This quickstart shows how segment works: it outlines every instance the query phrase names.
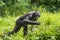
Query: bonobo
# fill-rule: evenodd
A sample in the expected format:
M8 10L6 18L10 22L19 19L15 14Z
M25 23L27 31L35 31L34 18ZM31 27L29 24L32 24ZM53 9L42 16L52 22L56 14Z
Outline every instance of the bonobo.
M39 11L32 11L30 12L29 12L25 15L21 17L18 19L17 18L16 24L13 30L14 31L12 31L7 34L8 36L12 34L17 33L20 29L22 26L24 28L23 33L24 31L24 36L27 35L27 29L28 31L27 25L30 25L28 24L33 25L39 25L41 23L35 21L40 17L40 15Z

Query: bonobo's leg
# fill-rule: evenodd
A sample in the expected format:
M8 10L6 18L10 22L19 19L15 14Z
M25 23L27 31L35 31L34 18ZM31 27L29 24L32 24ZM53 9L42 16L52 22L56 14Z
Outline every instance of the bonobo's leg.
M24 31L24 36L27 35L28 29L27 25L25 25L24 28L23 33Z
M16 33L20 30L21 26L14 26L16 27L12 30L14 31L12 31L7 34L8 36L12 34Z

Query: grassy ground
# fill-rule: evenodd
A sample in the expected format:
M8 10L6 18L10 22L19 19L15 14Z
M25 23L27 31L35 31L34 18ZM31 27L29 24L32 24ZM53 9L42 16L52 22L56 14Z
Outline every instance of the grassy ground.
M7 36L3 39L6 40L27 40L25 39L30 40L60 40L60 35L59 37L60 33L60 13L48 13L44 12L46 13L41 13L41 17L36 21L41 22L41 25L36 26L38 25L36 25L34 26L33 31L34 32L31 32L30 28L31 30L31 25L28 26L28 34L24 39L23 34L23 26L19 32L12 35L9 37ZM3 17L5 18L0 17L0 35L4 35L5 33L9 33L8 32L13 30L15 23L16 19L20 16L16 17L13 17L9 16L7 17ZM4 40L1 38L0 36L0 40Z

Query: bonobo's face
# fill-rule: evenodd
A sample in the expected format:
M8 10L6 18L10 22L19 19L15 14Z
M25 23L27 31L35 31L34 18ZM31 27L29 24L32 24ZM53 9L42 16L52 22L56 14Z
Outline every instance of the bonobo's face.
M36 20L40 17L40 15L39 11L37 11L33 13L33 17L35 21Z
M40 14L38 10L37 12L35 12L36 19L37 18L41 17L40 16Z

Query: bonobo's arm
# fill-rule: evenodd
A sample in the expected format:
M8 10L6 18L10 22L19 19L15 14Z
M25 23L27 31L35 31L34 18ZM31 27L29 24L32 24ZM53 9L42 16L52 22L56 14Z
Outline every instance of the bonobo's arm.
M27 19L22 20L25 22L23 23L34 25L39 25L40 23L35 21L31 21Z

